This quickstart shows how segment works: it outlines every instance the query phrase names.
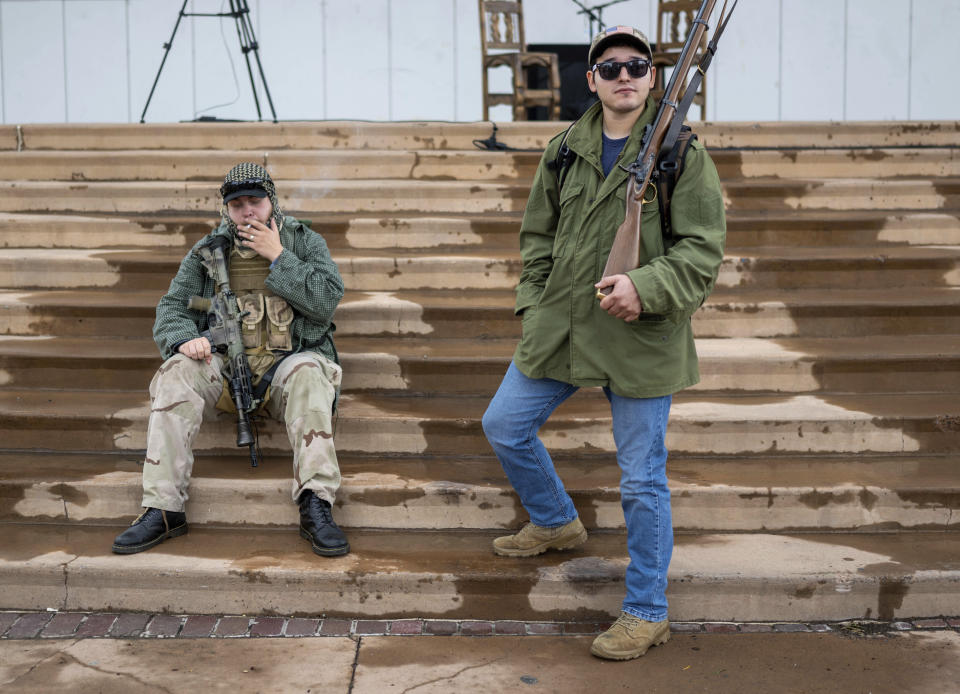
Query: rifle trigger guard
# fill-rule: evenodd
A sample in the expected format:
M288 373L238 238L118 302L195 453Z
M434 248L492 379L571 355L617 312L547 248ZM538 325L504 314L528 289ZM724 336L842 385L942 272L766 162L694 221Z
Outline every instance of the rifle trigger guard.
M641 202L645 205L650 204L656 201L658 196L657 189L656 185L649 185L646 190L652 190L653 196L647 200L646 195L646 191L644 191L644 196Z

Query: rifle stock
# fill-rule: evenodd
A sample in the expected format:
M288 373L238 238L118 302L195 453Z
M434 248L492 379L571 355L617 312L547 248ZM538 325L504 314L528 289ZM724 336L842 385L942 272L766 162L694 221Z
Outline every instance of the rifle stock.
M704 0L698 12L661 101L652 126L647 126L641 145L641 151L636 161L628 167L629 175L624 221L617 230L602 276L607 277L628 272L639 266L642 251L641 222L642 205L653 175L663 142L675 119L684 120L686 109L677 110L681 100L680 90L695 58L696 48L700 43L707 29L707 23L717 0ZM603 299L610 291L610 287L597 291L597 299ZM696 90L699 84L686 86ZM683 102L689 103L684 93ZM702 73L706 66L699 66ZM710 50L716 49L713 43ZM655 196L646 202L655 200Z

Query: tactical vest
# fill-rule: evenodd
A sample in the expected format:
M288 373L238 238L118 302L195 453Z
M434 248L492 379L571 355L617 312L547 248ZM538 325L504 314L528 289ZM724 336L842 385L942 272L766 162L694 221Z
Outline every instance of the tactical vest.
M294 318L293 310L286 301L264 285L270 270L270 262L251 249L241 248L234 242L229 261L229 285L236 297L241 314L241 326L242 338L255 387L277 361L279 353L292 351L292 338L290 328ZM217 408L229 412L236 411L226 383ZM268 390L264 397L264 405L268 394Z

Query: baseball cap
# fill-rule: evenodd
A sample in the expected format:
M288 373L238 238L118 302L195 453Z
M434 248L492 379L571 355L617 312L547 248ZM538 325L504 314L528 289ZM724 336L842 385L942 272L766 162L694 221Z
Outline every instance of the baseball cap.
M652 58L652 51L647 37L637 29L629 26L618 25L606 28L593 39L588 54L588 65L592 66L596 62L596 58L612 43L630 43Z
M264 198L268 196L268 192L261 187L250 186L245 188L232 188L224 195L223 200L225 203L237 198L244 196L248 196L260 198Z
M266 169L254 163L246 162L237 165L228 172L220 189L224 203L242 196L248 196L260 198L268 197L267 183L272 186L272 181Z

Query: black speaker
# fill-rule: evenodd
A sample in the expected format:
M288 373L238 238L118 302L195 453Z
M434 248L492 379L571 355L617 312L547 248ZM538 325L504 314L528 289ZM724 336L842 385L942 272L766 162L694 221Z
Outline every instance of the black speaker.
M561 85L561 120L575 120L597 100L595 95L588 89L586 77L589 44L529 44L526 49L531 52L557 53ZM548 88L548 80L544 69L533 69L528 75L528 83L531 88ZM548 116L546 107L530 108L528 117L532 120L546 120Z

